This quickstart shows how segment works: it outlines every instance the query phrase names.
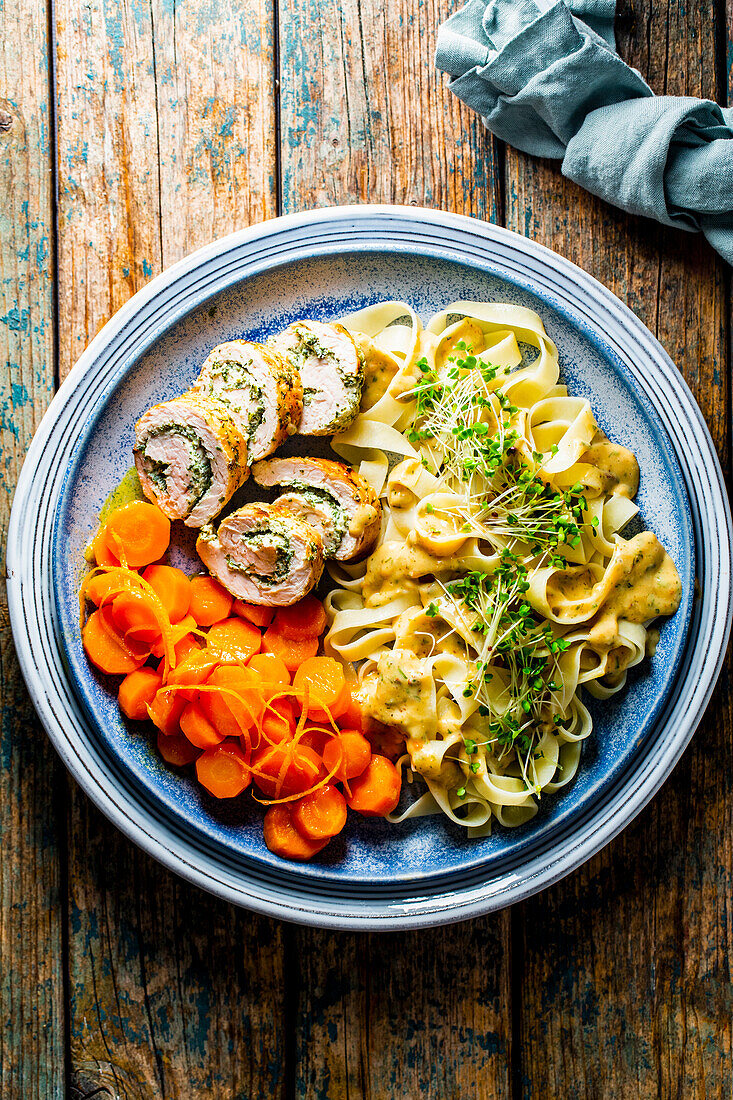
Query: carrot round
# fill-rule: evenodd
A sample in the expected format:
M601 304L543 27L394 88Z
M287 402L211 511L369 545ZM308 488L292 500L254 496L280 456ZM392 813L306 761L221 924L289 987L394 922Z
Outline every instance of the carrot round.
M226 737L239 737L248 732L260 722L264 707L264 702L255 673L243 666L222 665L215 668L207 680L206 687L224 689L218 692L209 690L200 692L199 703L207 718L219 733Z
M321 728L315 726L307 725L299 737L299 744L307 747L313 750L319 756L323 757L325 747L334 736L334 730ZM327 769L330 771L333 765Z
M96 534L91 544L92 553L98 565L103 566L114 566L119 565L119 559L113 551L107 540L107 536L106 527L103 526Z
M206 750L196 761L196 772L198 780L214 797L221 799L236 797L244 791L249 784L251 775L245 756L237 744L227 743Z
M316 655L318 650L318 638L310 637L299 641L287 638L278 631L273 623L264 633L262 641L263 650L279 657L291 672L295 672L305 660Z
M292 740L295 730L295 722L275 712L265 711L259 726L262 736L261 740L266 743L271 744Z
M263 828L265 843L270 851L284 859L299 861L307 861L323 849L328 842L328 838L320 841L308 840L299 833L293 822L292 812L289 805L270 806L265 815Z
M314 596L308 595L295 604L279 609L276 614L274 622L277 630L285 637L294 640L301 640L320 636L326 625L326 616L322 603Z
M130 591L130 586L122 582L119 578L107 573L98 573L89 579L84 590L84 597L97 606L108 602L116 596L124 592Z
M199 575L190 578L191 594L189 612L200 626L209 627L222 620L226 619L231 613L233 598L219 582L209 575Z
M260 651L262 636L260 630L252 624L238 617L231 617L218 622L211 626L207 636L207 647L219 655L224 660L239 662L243 663Z
M118 693L118 700L120 708L127 718L136 721L144 721L148 719L148 706L152 704L162 683L162 677L155 669L143 667L129 673L120 685Z
M324 656L314 656L305 660L296 671L293 681L293 686L303 697L303 707L307 709L309 716L317 718L327 717L324 707L330 711L339 700L345 688L345 678L342 665L333 658Z
M346 685L349 690L349 696L348 703L345 710L338 714L339 725L344 729L355 730L364 733L364 720L362 711L359 703L355 700L348 684Z
M392 762L383 756L373 755L365 770L357 777L350 781L350 792L345 796L348 806L366 816L383 816L393 811L399 802L401 786L400 774Z
M104 541L111 551L120 561L124 560L129 567L136 568L148 565L162 557L170 543L170 520L154 505L145 501L135 500L115 511L109 516L104 529Z
M167 763L177 767L182 767L188 765L198 758L201 752L180 734L168 736L160 731L157 736L157 745L159 753Z
M370 743L374 754L386 757L392 761L396 761L405 751L405 735L395 728L384 726L380 724L369 723L368 726L362 723L362 730Z
M179 722L181 731L186 738L195 746L200 749L205 750L215 746L223 741L224 737L211 723L200 706L194 702L188 702L182 711Z
M273 619L274 613L274 609L263 605L254 605L238 599L233 602L232 611L233 613L247 620L262 630L269 626Z
M307 791L317 779L322 767L322 762L315 752L292 742L262 748L254 755L253 762L256 768L255 783L266 798L276 798L285 797Z
M347 805L343 794L334 786L328 784L323 787L306 795L293 805L293 814L292 819L298 831L305 839L317 841L335 836L344 828L347 817Z
M161 641L161 628L156 615L156 611L150 600L143 592L135 591L127 591L115 596L112 605L112 618L118 631L126 638L144 642L151 646L157 641Z
M369 764L372 756L370 742L358 730L342 730L338 736L332 739L326 744L322 753L324 764L329 772L336 768L335 778L342 782L348 782L363 773Z
M176 693L163 690L158 692L148 711L150 719L157 728L164 734L171 737L180 734L180 728L179 721L186 704L186 700Z
M176 623L183 619L188 614L191 600L191 584L189 578L179 569L171 566L159 564L154 564L147 567L142 574L143 578L151 585L160 599L172 623Z
M263 687L272 688L273 694L282 687L290 687L291 683L290 672L282 659L271 653L255 653L247 662L247 666L257 673L261 679Z
M217 663L210 653L196 648L177 664L175 668L170 670L167 682L170 685L192 685L184 690L179 690L175 693L186 701L192 701L198 699L199 695L198 686L204 683L212 673ZM163 671L163 662L159 667L159 672Z
M191 638L191 632L197 629L196 623L192 616L188 615L183 620L170 627L169 636L174 649L186 638ZM164 648L164 642L162 638L160 640L153 643L152 648L153 655L157 657L163 656Z
M132 641L126 642L118 632L112 619L110 606L106 605L91 614L82 630L82 641L89 660L102 672L114 675L126 675L143 665L149 655L149 648L142 643Z

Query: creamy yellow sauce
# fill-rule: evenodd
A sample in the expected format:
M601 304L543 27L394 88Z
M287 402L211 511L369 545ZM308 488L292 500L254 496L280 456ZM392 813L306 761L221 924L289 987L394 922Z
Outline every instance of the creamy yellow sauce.
M386 725L397 725L409 731L411 737L424 738L434 736L437 729L434 681L430 664L406 651L397 648L380 655L377 671L366 678L358 696L363 708L370 717Z
M450 559L436 557L421 547L401 542L385 542L369 557L363 587L365 605L369 607L380 607L402 592L417 589L420 577L439 575L451 569Z
M393 358L373 345L368 338L364 338L361 345L365 363L365 379L362 393L361 406L362 410L370 408L384 395L397 372L398 368Z
M675 564L652 532L641 532L626 543L614 566L609 594L596 621L589 632L589 641L601 644L611 644L618 631L618 620L622 619L634 623L643 623L660 616L669 616L675 613L681 600L681 583Z
M378 516L377 511L373 505L369 504L365 504L358 507L352 516L349 523L348 532L352 537L357 538L361 537L367 529L374 523Z
M582 456L581 461L592 465L598 473L601 486L606 493L612 493L632 499L638 490L639 480L639 466L636 457L630 450L610 441L600 432L600 436Z
M436 368L440 369L450 357L455 355L458 342L464 342L466 346L466 352L461 351L461 356L470 353L477 354L484 350L486 345L483 331L478 323L470 319L464 319L451 330L450 338L440 343L436 355Z

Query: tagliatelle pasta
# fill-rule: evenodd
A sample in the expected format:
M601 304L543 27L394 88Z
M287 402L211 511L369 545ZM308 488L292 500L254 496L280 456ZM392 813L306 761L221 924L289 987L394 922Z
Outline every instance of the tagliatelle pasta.
M382 500L383 518L380 545L365 563L329 565L336 586L325 601L330 624L326 650L358 666L360 706L371 719L404 732L407 750L401 768L421 775L427 791L393 821L440 811L478 836L488 831L494 819L507 827L522 824L536 814L539 796L562 790L578 771L582 741L591 734L591 718L578 693L581 686L603 699L624 687L627 670L642 661L653 644L650 622L677 609L682 589L674 564L653 534L643 531L626 540L620 533L637 512L638 465L632 453L607 439L599 429L588 400L570 395L559 381L558 353L536 312L504 303L453 302L424 326L407 303L385 302L340 319L360 346L366 365L361 411L348 430L334 437L333 450L356 467Z

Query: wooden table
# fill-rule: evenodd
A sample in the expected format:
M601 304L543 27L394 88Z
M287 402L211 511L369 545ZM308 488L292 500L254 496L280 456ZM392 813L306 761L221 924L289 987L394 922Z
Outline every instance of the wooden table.
M733 757L728 667L701 730L660 795L617 840L573 876L513 910L447 929L409 934L348 935L299 929L233 909L179 881L138 851L100 816L60 766L29 704L14 656L3 593L0 915L0 1096L9 1100L112 1098L452 1100L520 1098L731 1097ZM392 202L439 207L498 222L553 247L596 276L631 306L668 349L699 401L725 466L729 460L730 271L700 238L627 217L563 180L556 164L538 162L494 143L431 67L436 28L452 7L448 0L307 0L43 0L0 0L0 436L0 509L4 533L15 481L28 444L55 388L100 326L151 276L212 238L283 212L344 202ZM658 91L726 100L733 35L732 1L626 0L618 17L620 51Z

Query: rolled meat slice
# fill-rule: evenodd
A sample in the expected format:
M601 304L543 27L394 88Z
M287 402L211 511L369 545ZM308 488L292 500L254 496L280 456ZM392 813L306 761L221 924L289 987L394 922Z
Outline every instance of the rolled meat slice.
M144 493L154 503L172 520L182 519L188 527L201 527L217 515L248 476L247 443L226 405L204 394L188 392L180 397L151 407L140 419L135 426L134 460Z
M323 553L320 535L304 521L296 516L277 512L268 504L252 503L239 508L224 519L216 532L211 525L202 530L197 541L197 553L211 573L236 597L251 603L270 606L287 606L298 601L316 585L323 571Z
M303 409L299 429L301 435L328 435L346 429L359 412L364 376L364 362L362 352L349 332L340 324L307 320L297 322L281 333L268 339L267 344L281 354L300 375L303 389Z
M324 459L304 457L300 458L276 458L256 463L252 469L254 480L263 487L282 486L288 490L276 500L273 507L300 517L312 525L322 537L325 557L333 557L340 561L353 561L366 557L376 544L381 524L381 507L378 497L366 480L346 464Z
M289 362L272 347L247 341L235 340L216 346L206 360L193 388L197 391L212 394L226 402L248 441L249 461L253 462L270 454L291 434L297 431L302 411L302 388L299 375Z

